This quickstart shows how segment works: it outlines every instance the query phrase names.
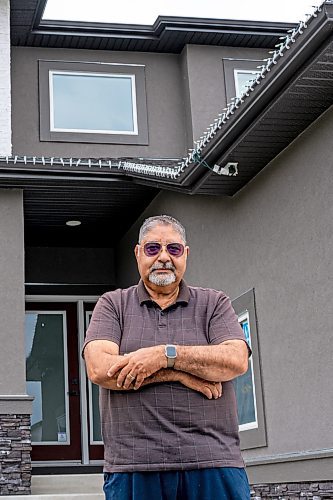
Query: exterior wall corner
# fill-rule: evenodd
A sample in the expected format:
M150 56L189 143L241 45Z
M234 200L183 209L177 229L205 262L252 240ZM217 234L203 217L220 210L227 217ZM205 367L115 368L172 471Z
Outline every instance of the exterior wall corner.
M10 9L9 0L0 0L0 156L11 155L11 95L10 72Z

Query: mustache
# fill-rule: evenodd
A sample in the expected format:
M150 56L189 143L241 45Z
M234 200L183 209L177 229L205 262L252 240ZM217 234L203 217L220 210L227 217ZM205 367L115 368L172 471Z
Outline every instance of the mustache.
M160 263L156 262L150 269L150 272L153 272L154 270L165 269L171 270L171 271L175 272L175 266L170 262Z

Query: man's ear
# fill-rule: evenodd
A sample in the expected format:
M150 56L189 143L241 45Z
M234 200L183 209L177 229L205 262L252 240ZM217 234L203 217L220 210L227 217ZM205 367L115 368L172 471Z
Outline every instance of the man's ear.
M134 249L134 251L136 259L138 259L138 258L140 251L140 245L137 244Z
M189 246L186 246L185 248L187 258L188 257L190 253L190 249Z

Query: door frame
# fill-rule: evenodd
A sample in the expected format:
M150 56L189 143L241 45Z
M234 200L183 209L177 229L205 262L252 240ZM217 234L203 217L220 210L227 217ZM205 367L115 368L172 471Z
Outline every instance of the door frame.
M63 463L70 464L80 464L85 465L94 464L99 465L103 463L101 460L89 460L89 434L88 419L89 415L87 413L88 406L87 379L84 361L79 351L79 366L80 388L80 400L81 422L81 450L82 456L80 462L65 461L47 462L49 464L54 463L59 464ZM84 303L93 302L97 302L99 296L91 295L34 295L30 294L25 296L25 302L40 302L61 303L68 302L77 304L77 319L79 350L83 346L85 335L85 318ZM46 462L33 462L34 465L45 465ZM81 417L85 415L85 419Z

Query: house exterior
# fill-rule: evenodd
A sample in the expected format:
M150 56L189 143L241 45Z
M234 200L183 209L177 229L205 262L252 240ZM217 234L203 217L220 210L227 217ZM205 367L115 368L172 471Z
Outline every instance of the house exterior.
M254 352L248 373L234 383L238 399L241 443L254 498L333 498L332 347L332 219L333 41L333 3L327 0L300 24L173 18L159 18L151 27L43 21L44 0L30 0L23 9L19 1L0 0L0 306L2 319L0 362L0 495L30 494L31 470L56 473L66 469L84 473L101 470L102 448L98 416L98 390L87 381L80 350L95 301L103 291L133 285L138 279L133 251L140 223L150 215L166 213L180 219L187 228L191 250L187 279L190 284L224 289L232 299L236 313Z
M1 154L9 155L11 152L11 129L10 96L10 34L9 11L9 2L1 2L0 7L0 79L1 83L0 90L0 134Z

